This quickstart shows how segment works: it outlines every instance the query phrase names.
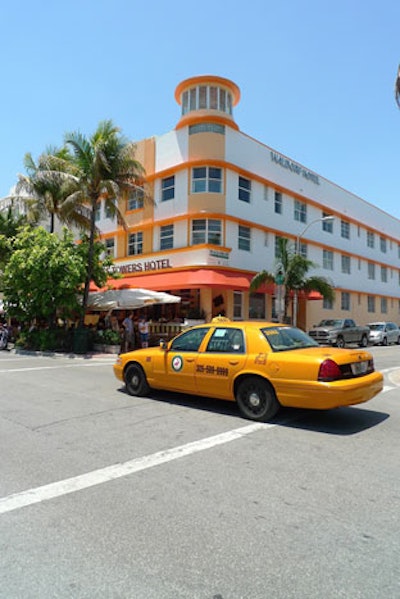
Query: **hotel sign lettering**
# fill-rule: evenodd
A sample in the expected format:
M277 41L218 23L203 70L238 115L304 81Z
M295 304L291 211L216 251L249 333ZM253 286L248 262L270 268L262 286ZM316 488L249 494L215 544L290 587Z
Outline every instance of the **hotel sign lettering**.
M271 151L270 153L271 157L271 161L276 163L282 167L289 170L294 173L298 175L302 176L306 179L309 180L315 184L320 185L319 176L305 169L301 166L294 162L275 152Z
M150 260L120 265L113 265L110 272L117 272L122 274L153 271L167 269L172 267L169 259L160 259L158 260Z

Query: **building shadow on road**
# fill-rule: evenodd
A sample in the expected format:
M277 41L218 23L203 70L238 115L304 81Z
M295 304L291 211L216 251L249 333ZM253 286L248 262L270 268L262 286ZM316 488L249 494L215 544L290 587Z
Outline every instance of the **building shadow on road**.
M281 408L277 415L271 422L277 426L299 429L334 435L349 435L356 434L380 424L388 418L389 414L366 409L355 406L327 410L316 410L292 408ZM234 418L242 418L235 402L184 394L153 390L148 397L152 400L197 410L206 411ZM128 395L124 387L119 391Z

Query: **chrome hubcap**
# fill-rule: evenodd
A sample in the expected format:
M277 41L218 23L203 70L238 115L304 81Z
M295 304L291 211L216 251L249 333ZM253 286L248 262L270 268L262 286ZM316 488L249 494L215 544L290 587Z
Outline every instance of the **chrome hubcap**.
M250 406L255 408L259 407L261 403L259 395L253 392L253 393L250 394L248 399Z

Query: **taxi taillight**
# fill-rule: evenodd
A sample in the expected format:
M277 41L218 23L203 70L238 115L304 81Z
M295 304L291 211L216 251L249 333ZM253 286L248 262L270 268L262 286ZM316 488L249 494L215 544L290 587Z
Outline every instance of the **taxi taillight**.
M319 369L318 378L319 381L326 382L334 381L342 378L342 373L338 365L334 361L330 359L325 359L321 364Z

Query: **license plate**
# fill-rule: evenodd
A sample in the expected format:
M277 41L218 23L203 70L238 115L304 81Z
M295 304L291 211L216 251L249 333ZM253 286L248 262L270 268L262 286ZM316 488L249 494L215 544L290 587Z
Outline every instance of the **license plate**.
M351 364L351 367L353 375L359 375L364 374L367 372L368 366L368 361L364 361L360 362Z

